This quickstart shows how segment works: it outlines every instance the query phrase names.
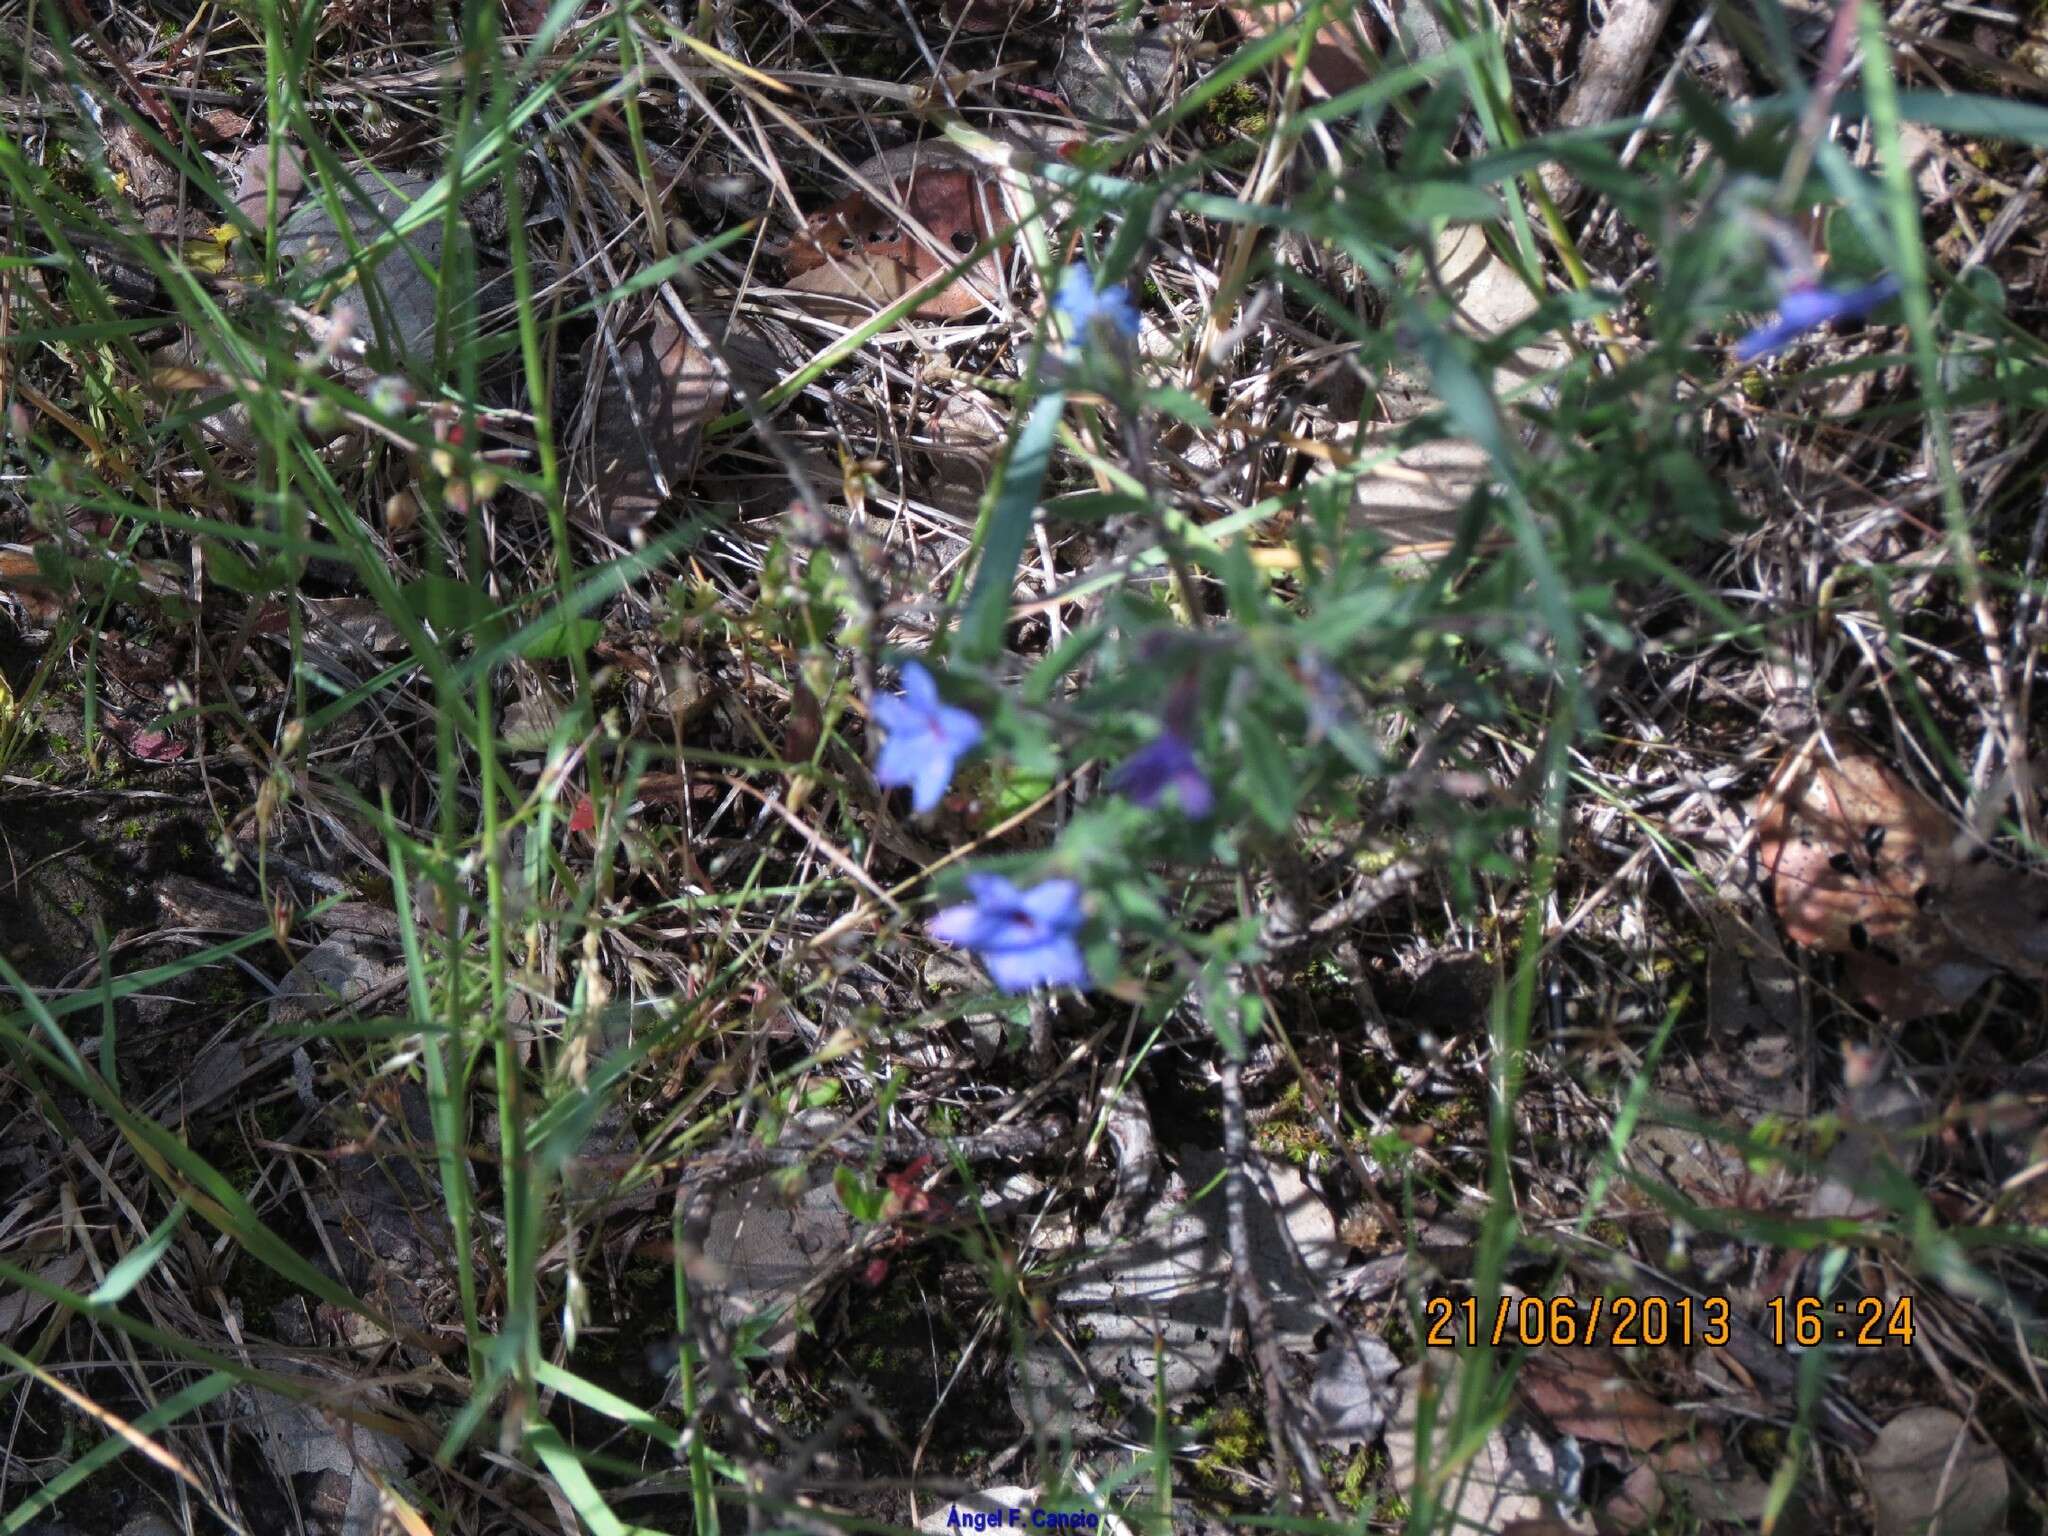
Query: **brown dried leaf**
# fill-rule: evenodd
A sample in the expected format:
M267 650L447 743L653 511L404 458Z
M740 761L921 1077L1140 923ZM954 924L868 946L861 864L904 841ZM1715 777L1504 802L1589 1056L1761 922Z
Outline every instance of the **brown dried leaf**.
M1305 78L1310 89L1325 97L1334 97L1368 82L1372 72L1352 28L1366 23L1363 10L1351 19L1332 21L1319 31L1310 49ZM1280 26L1291 25L1299 12L1298 0L1242 0L1227 9L1247 39L1263 38Z
M104 141L108 163L121 179L127 196L137 211L144 232L157 237L199 237L208 223L201 208L184 203L184 180L137 129L125 122L109 121Z
M1687 1432L1692 1422L1684 1415L1656 1400L1624 1374L1618 1361L1604 1349L1581 1349L1570 1352L1542 1351L1531 1357L1517 1379L1525 1398L1561 1431L1600 1443L1644 1452Z
M200 143L211 147L238 141L247 135L254 126L253 120L226 107L215 107L195 114L190 125L194 136Z
M1873 1527L1879 1536L1918 1536L1937 1529L1952 1536L1991 1536L2006 1529L2010 1503L2009 1472L1999 1451L1972 1435L1964 1421L1945 1408L1915 1406L1889 1421L1862 1459L1871 1500Z
M1000 227L1004 208L999 190L976 161L945 144L921 144L875 157L859 168L862 176L889 191L889 201L880 203L858 190L813 215L781 252L791 289L886 307L938 275ZM991 252L961 279L925 297L912 313L921 319L957 319L989 307L1005 289L1001 252ZM912 231L903 214L930 233L939 249L933 250Z
M0 1340L10 1340L35 1321L55 1303L38 1292L11 1288L6 1294L0 1294ZM88 1263L84 1253L70 1251L44 1261L34 1271L39 1279L52 1286L72 1287L87 1275ZM26 1256L14 1256L17 1263L26 1264Z
M1807 947L1848 956L1844 972L1857 995L1889 1020L1902 1021L1958 1007L1999 967L2036 978L2048 975L2048 881L2009 870L1972 845L1951 818L1867 751L1850 748L1831 761L1815 757L1780 777L1759 825L1758 849L1761 871L1772 881L1775 905L1789 938Z
M942 0L940 11L947 25L964 34L985 34L1007 30L1017 24L1021 13L1029 8L1029 0Z
M1923 920L1924 890L1949 871L1953 826L1943 813L1872 756L1849 752L1830 763L1815 756L1796 781L1784 787L1759 827L1758 849L1762 870L1773 881L1776 906L1788 936L1796 943L1827 952L1850 953L1895 946L1933 924Z
M1005 436L1005 419L985 397L968 390L947 396L930 415L928 427L930 446L923 450L930 472L913 486L914 493L947 511L972 516L993 476Z
M149 381L153 387L167 391L186 391L209 392L224 388L224 380L209 370L189 366L178 362L159 363L150 370Z
M601 380L590 456L578 456L571 504L590 499L607 533L622 539L651 520L667 496L685 489L696 466L703 425L724 410L729 391L712 360L693 343L665 304L658 303L637 325L618 337L618 367L600 335L593 338L586 353L586 378Z

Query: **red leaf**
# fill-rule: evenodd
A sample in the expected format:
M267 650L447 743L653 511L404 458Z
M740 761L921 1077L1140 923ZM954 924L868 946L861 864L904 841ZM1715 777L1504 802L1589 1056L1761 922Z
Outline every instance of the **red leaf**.
M103 718L104 728L129 754L144 762L169 763L182 760L189 751L188 745L169 731L142 727L109 710Z

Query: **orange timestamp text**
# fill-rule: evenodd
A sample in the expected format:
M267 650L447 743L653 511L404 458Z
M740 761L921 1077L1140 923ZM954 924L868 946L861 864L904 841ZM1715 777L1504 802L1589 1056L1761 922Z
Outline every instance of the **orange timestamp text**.
M1790 1300L1775 1296L1766 1305L1767 1333L1773 1344L1781 1348L1791 1346L1807 1349L1828 1345L1873 1348L1912 1345L1915 1337L1912 1296L1901 1296L1891 1300L1870 1296L1828 1301L1809 1296Z
M1424 1300L1424 1344L1432 1349L1477 1346L1504 1348L1598 1345L1614 1348L1720 1346L1729 1342L1731 1310L1727 1297L1621 1296L1500 1298L1489 1307L1470 1297L1433 1296Z

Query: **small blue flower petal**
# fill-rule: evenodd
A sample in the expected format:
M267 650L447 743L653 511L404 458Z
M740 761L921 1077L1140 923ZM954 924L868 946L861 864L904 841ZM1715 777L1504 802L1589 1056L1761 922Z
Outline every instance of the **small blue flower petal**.
M1081 889L1078 883L1070 879L1052 879L1042 882L1030 891L1018 894L1018 903L1026 913L1049 928L1057 929L1078 927L1081 917Z
M887 788L910 788L914 812L922 815L937 807L957 768L958 761L980 741L984 728L972 713L940 702L936 682L927 669L915 661L903 665L904 694L876 696L870 703L871 716L886 734L874 768L877 781Z
M1085 959L1078 945L1071 938L1054 937L1030 949L983 952L982 959L992 978L1003 991L1022 994L1039 985L1085 988L1088 984Z
M1733 351L1737 360L1745 363L1759 360L1787 347L1804 333L1838 319L1863 315L1900 293L1898 278L1890 275L1853 290L1834 290L1809 285L1788 290L1781 299L1777 318L1741 337Z
M943 909L928 920L927 931L932 937L955 947L979 949L990 932L990 922L979 905L969 903Z
M1001 909L1019 905L1023 898L1015 884L1003 876L988 872L979 872L967 875L965 882L972 899L978 906L989 909Z
M1002 990L1016 994L1043 985L1087 986L1086 964L1076 936L1085 921L1079 885L1071 880L1048 880L1026 892L996 874L978 874L967 877L971 902L942 910L929 921L928 932L940 941L974 951Z
M1154 808L1170 796L1184 816L1195 819L1207 816L1214 806L1214 792L1190 745L1177 732L1166 730L1127 760L1113 773L1109 786L1144 808Z
M1099 320L1126 339L1135 339L1140 332L1140 316L1129 294L1120 285L1098 291L1086 264L1075 263L1066 270L1054 299L1054 308L1078 340L1085 339L1091 326Z
M905 690L903 696L914 708L928 711L938 706L939 698L936 682L929 670L920 662L912 660L904 662L899 672Z

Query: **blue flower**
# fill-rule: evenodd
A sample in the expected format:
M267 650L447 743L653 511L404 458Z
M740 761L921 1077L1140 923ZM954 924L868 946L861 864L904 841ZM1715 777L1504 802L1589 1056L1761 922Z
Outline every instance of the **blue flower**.
M1076 263L1066 270L1054 300L1054 310L1071 331L1077 342L1086 338L1093 323L1100 320L1126 339L1136 339L1140 329L1140 318L1135 305L1124 288L1117 286L1098 291L1086 264Z
M1808 285L1792 288L1782 296L1776 320L1746 334L1735 346L1735 356L1739 362L1754 362L1785 348L1806 332L1840 318L1862 316L1900 292L1898 278L1888 275L1875 282L1851 290L1837 290Z
M970 712L942 703L934 678L922 664L911 660L902 666L903 695L877 695L870 704L873 717L887 734L875 768L876 778L885 788L910 787L914 812L922 815L935 808L950 783L959 759L980 741L984 727Z
M1214 793L1188 742L1177 732L1167 729L1122 764L1111 777L1109 786L1147 809L1156 806L1171 793L1181 813L1193 819L1207 816L1213 807Z
M967 876L971 902L942 910L930 920L927 931L941 942L973 950L1001 989L1018 994L1039 985L1088 986L1085 962L1076 937L1083 923L1079 884L1069 879L1046 880L1026 892L994 873Z

